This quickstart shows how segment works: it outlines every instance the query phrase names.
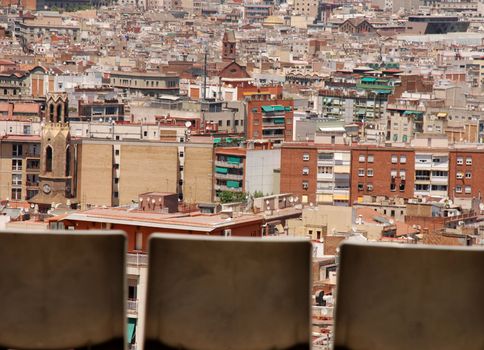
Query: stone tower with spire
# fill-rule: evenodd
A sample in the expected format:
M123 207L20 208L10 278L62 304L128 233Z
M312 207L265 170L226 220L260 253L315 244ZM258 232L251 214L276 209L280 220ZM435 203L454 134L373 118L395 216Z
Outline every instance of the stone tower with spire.
M222 60L225 62L231 62L235 61L237 56L236 53L236 40L234 31L230 30L225 32L223 37L222 44Z
M45 116L41 132L41 151L39 183L39 193L30 202L38 204L40 211L45 211L53 205L58 205L58 204L70 206L76 202L73 181L73 171L74 167L73 156L74 152L71 140L69 125L67 120L68 114L68 101L67 94L63 93L47 94L46 101L46 105Z

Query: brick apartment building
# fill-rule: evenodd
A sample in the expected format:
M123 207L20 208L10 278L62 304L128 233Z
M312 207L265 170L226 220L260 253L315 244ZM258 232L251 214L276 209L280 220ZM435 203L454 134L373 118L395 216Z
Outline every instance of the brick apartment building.
M480 197L484 192L484 182L483 178L484 174L484 150L466 149L460 150L453 150L449 152L449 180L448 178L449 196L451 199L458 198L465 198Z
M415 161L415 153L412 149L404 148L370 147L357 146L351 150L351 179L350 202L355 203L364 195L382 196L389 197L398 197L409 199L414 197Z
M275 143L279 143L283 141L291 141L293 132L293 117L294 101L286 99L270 99L271 95L259 93L252 96L247 102L246 109L247 107L247 130L246 134L248 139L263 139L271 141Z
M323 204L348 205L359 202L366 196L408 199L427 196L437 198L464 199L480 198L484 190L484 149L457 148L453 146L437 147L431 146L427 148L419 146L413 147L342 145L292 142L283 144L281 150L281 192L296 194L302 202ZM350 155L350 162L346 161L348 151Z
M317 169L318 149L316 145L301 143L284 144L281 150L281 176L280 185L281 193L292 193L300 198L304 202L311 202L316 203L317 189Z

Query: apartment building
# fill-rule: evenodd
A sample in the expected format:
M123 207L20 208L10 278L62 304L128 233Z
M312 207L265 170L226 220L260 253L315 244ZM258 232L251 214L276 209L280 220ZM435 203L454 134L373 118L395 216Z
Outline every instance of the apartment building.
M375 195L389 197L400 197L408 199L414 197L415 161L415 154L413 150L401 147L390 147L368 146L359 145L351 148L351 185L350 198L351 204L362 200L363 195Z
M245 174L246 150L242 148L224 147L217 147L215 150L215 160L214 164L215 166L214 177L215 199L218 200L221 192L225 191L237 193L243 193L245 190Z
M159 97L164 94L171 95L178 95L180 90L179 85L179 76L163 75L158 72L110 72L110 82L111 86L120 89L128 96L144 96Z
M283 141L291 141L293 132L294 101L286 99L269 99L270 95L257 94L249 99L246 103L247 112L246 135L247 139L261 139L268 140L275 143L280 143Z
M294 0L294 4L293 7L295 12L299 14L315 18L318 16L318 13L320 2L319 0Z
M213 143L187 143L123 140L82 139L78 145L77 165L78 183L78 201L84 205L112 206L121 205L126 205L138 200L138 194L152 191L177 193L180 199L188 203L211 202L213 198Z
M19 200L29 200L35 196L39 191L40 157L40 136L28 135L7 135L2 138L0 142L0 197L4 199Z
M449 168L448 189L449 197L453 199L460 198L481 198L484 193L484 183L483 179L484 173L484 149L478 148L463 147L452 149L449 153Z

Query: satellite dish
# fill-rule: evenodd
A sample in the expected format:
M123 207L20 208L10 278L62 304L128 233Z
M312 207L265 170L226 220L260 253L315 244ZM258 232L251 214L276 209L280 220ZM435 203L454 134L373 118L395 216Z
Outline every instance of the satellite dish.
M192 125L192 123L190 121L186 121L188 122L185 122L185 126L186 128L190 128Z

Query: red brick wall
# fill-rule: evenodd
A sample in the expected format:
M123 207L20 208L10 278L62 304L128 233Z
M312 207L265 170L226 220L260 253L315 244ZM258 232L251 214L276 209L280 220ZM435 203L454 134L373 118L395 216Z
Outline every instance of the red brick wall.
M291 107L291 111L287 111L285 114L285 120L284 141L292 141L293 120L293 116L294 100L277 99L275 100L254 100L248 101L247 106L247 133L246 137L249 139L262 139L264 138L262 133L263 127L261 107L266 106L281 105L285 107ZM257 113L252 111L257 107ZM254 133L257 132L257 135Z
M110 226L112 230L119 230L123 231L127 234L128 248L127 247L128 252L136 251L135 247L136 237L136 232L141 232L143 236L142 251L148 251L148 240L150 235L154 233L163 233L162 229L150 227L128 225L114 224ZM228 227L231 231L232 236L244 236L248 237L253 236L261 236L262 230L262 219ZM97 230L106 229L106 226L102 226L102 224L98 222L74 221L64 220L65 227L74 226L75 230ZM177 230L170 229L167 233L192 234L206 235L206 233L199 231ZM210 236L218 236L223 235L223 227L210 232Z
M415 151L401 148L356 147L352 149L351 160L350 200L352 204L364 195L409 198L413 198L414 194L415 164ZM400 176L400 170L405 170L405 190L401 192L399 187L403 180ZM391 174L392 170L397 170L397 175L394 181L395 182L396 190L392 192L391 187L392 178ZM397 163L392 165L392 155L397 155ZM406 162L401 164L400 160L400 156L406 156ZM360 154L365 156L365 162L359 162ZM373 162L368 162L368 155L373 155ZM364 176L359 176L359 169L364 169ZM373 176L368 176L368 169L373 169ZM363 184L363 190L358 190L358 184ZM368 190L368 184L373 185L373 191Z
M449 181L448 192L450 198L468 198L477 197L480 195L484 194L484 151L452 150L449 154ZM466 165L466 158L472 158L472 165ZM457 172L463 172L463 179L457 179ZM471 186L471 193L465 193L465 186ZM463 161L462 165L457 165L457 158L462 157ZM457 193L456 191L456 186L461 186L463 192ZM466 172L471 172L471 178L466 178Z
M317 179L317 167L318 157L317 148L313 145L307 145L303 144L298 146L294 145L283 145L281 152L281 162L280 185L281 193L292 193L298 196L301 200L303 195L307 195L309 202L316 203ZM309 167L309 175L303 175L303 167ZM307 181L309 185L307 189L303 189L303 181ZM304 154L309 154L309 160L304 162L303 158Z

